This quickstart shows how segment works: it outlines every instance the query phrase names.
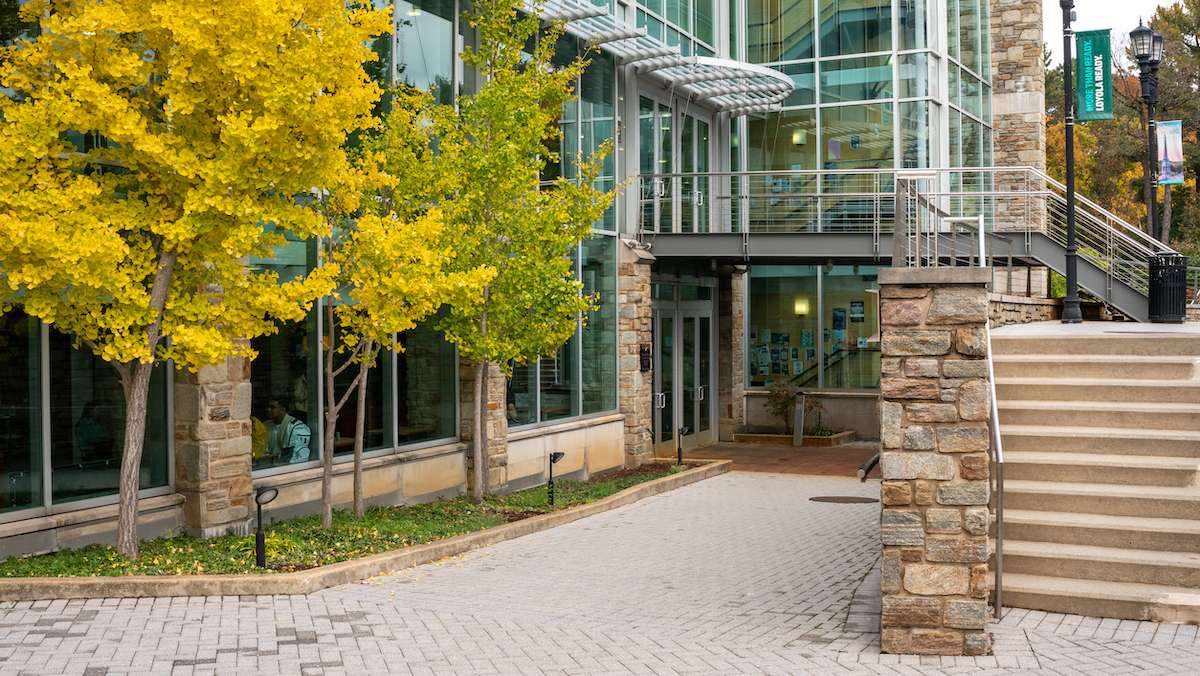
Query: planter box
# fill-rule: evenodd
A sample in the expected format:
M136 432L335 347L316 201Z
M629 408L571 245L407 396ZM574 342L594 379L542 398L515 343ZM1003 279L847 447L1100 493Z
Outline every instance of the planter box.
M826 437L804 436L802 443L796 444L792 435L778 434L753 434L743 433L735 434L734 441L740 443L780 445L803 447L832 447L852 443L856 438L856 433L852 431L845 431Z
M856 433L853 431L845 431L826 437L804 436L802 445L805 447L833 447L852 443L856 438Z

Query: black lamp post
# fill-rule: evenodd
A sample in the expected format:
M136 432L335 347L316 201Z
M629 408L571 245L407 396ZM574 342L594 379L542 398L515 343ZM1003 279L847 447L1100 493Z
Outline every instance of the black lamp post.
M1059 0L1063 15L1063 42L1064 46L1063 61L1066 174L1067 228L1067 247L1065 264L1067 289L1063 307L1062 322L1067 324L1082 323L1082 314L1078 292L1077 261L1075 169L1074 136L1075 113L1072 57L1073 41L1074 0Z
M256 514L257 527L255 537L256 567L266 568L265 539L265 534L263 526L262 510L263 506L273 501L278 495L278 488L261 486L255 490Z
M550 506L555 506L555 501L554 465L565 457L565 452L557 451L551 453L549 457L548 501Z
M1151 236L1156 240L1161 240L1161 227L1157 211L1157 138L1155 112L1158 95L1158 71L1164 54L1164 40L1162 35L1139 22L1139 26L1130 33L1133 51L1139 65L1141 89L1141 97L1147 108L1147 154L1144 169L1144 186L1148 215L1148 225Z

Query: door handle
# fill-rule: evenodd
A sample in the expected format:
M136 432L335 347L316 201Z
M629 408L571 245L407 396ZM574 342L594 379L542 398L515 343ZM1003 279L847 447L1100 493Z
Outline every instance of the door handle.
M704 386L699 386L695 389L697 389L697 400L702 402L705 398L705 390Z
M695 202L698 207L704 207L704 193L701 191L695 191Z
M664 181L660 178L654 178L655 192L655 196L660 198L664 196L665 190L665 185Z

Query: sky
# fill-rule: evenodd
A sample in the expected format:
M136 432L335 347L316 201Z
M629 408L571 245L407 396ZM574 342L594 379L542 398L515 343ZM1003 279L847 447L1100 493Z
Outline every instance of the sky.
M1075 11L1078 18L1073 25L1074 30L1112 29L1113 51L1115 58L1120 58L1128 41L1128 33L1138 25L1139 18L1149 20L1158 6L1171 6L1175 1L1161 0L1075 0ZM1058 0L1043 0L1044 40L1050 47L1053 63L1060 63L1062 51L1062 11Z

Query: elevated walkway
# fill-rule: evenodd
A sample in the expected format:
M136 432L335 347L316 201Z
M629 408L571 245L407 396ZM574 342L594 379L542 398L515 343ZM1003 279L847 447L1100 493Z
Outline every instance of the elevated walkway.
M639 238L659 260L711 259L729 263L790 263L829 259L891 265L893 260L922 258L922 265L973 264L982 255L992 267L1043 266L1065 274L1067 254L1065 186L1033 168L972 168L910 171L902 170L743 172L645 175L638 180ZM1085 197L1077 196L1076 218L1080 287L1130 318L1146 321L1150 259L1172 250Z

